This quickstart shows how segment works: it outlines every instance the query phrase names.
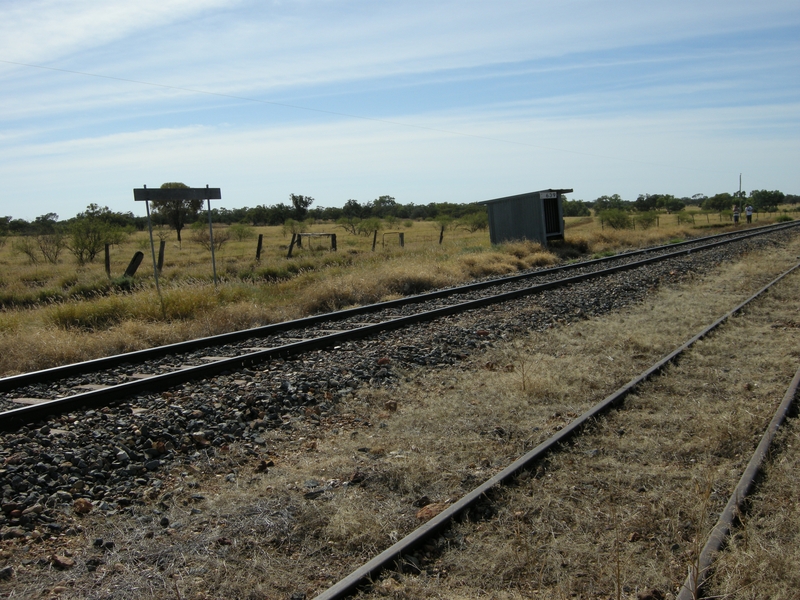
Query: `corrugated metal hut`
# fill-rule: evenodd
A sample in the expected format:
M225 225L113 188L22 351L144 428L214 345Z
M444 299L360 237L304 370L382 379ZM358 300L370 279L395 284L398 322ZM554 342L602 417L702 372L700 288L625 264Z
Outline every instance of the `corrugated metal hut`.
M562 200L562 194L571 193L573 189L549 189L479 202L487 206L489 220L490 238L492 245L522 239L537 241L546 247L548 240L564 239L564 226Z

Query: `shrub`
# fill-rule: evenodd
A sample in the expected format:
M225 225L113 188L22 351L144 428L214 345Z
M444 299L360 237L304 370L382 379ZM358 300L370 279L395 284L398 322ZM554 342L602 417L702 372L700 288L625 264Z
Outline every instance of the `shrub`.
M253 237L254 233L252 227L242 223L236 223L231 225L228 229L232 237L236 240L240 242Z
M693 214L682 211L677 212L677 222L680 224L694 224L694 218Z
M793 218L786 214L781 214L783 215L780 215L775 218L775 222L788 222L793 221Z
M636 223L640 228L644 229L648 229L656 224L658 220L657 214L653 211L645 211L636 216Z
M28 257L29 262L32 264L38 263L38 258L37 247L32 237L28 236L22 236L15 239L12 243L12 249L15 253L22 254Z
M614 229L625 229L631 227L631 219L628 213L621 209L610 209L599 212L599 216L601 224L608 225Z
M458 222L458 226L465 229L471 233L475 233L477 231L485 231L489 225L487 212L475 212L464 216Z
M375 232L382 229L382 223L380 219L373 217L359 221L357 226L357 230L359 234L367 237Z
M191 234L191 241L201 246L211 252L211 233L204 227L196 228L193 224ZM229 240L230 235L227 229L220 229L213 232L213 244L215 249L220 250L225 243Z

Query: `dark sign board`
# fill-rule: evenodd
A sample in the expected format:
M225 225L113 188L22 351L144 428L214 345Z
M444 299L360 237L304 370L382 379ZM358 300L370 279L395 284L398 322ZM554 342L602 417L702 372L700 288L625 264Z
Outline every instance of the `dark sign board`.
M214 200L221 199L221 193L220 188L134 188L133 192L135 201L183 200Z

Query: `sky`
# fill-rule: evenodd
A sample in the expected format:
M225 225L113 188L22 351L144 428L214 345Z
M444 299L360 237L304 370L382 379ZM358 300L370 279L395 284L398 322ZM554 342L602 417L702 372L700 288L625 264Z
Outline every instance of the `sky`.
M639 194L713 195L742 190L767 189L800 195L800 4L795 0L547 1L403 0L1 0L0 11L0 214L28 220L52 212L69 219L92 203L118 211L145 215L143 203L134 201L132 189L179 181L193 187L220 187L223 197L211 206L230 208L288 203L290 193L314 197L314 206L342 206L349 198L364 203L388 194L401 203L472 202L551 188L573 188L570 198L588 200L613 193L634 201Z

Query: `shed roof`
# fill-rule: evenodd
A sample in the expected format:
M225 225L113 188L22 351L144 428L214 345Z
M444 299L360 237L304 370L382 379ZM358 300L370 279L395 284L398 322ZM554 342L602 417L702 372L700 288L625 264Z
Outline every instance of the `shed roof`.
M547 190L542 190L521 194L493 199L477 202L477 204L483 204L481 205L489 204L511 200L522 199L529 196L533 194L538 194L544 192L556 192L560 195L565 193L569 193L573 192L573 189L545 189Z

